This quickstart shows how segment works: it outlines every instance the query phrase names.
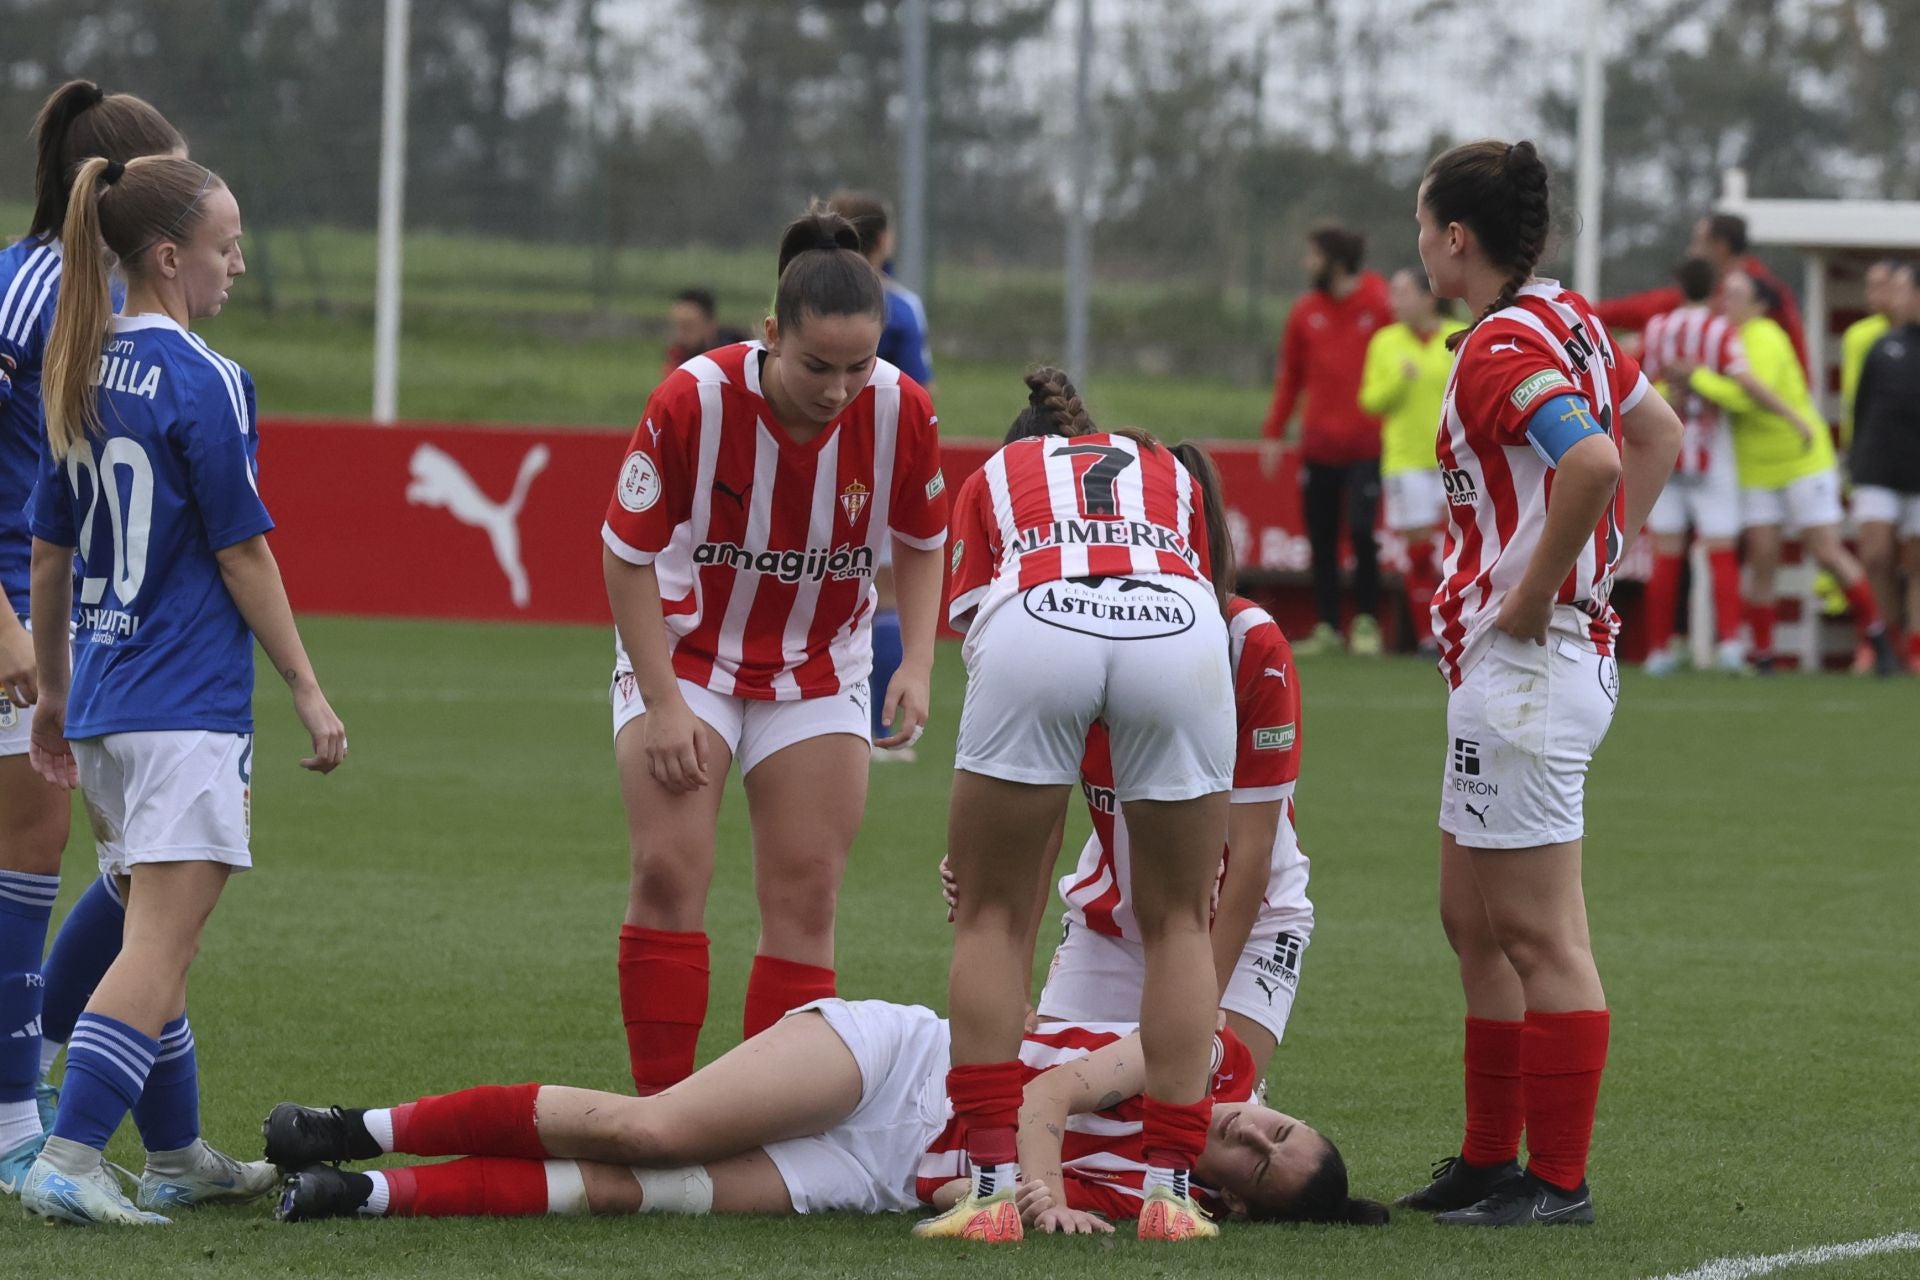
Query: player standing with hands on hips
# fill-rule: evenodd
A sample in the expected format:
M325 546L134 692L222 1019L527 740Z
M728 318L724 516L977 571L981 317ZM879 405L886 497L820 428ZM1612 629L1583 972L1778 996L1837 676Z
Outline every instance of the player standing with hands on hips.
M1629 357L1617 350L1586 299L1534 274L1550 233L1548 172L1532 143L1487 140L1456 147L1431 162L1417 197L1418 248L1436 296L1464 299L1478 321L1461 337L1438 440L1450 508L1444 574L1433 608L1442 671L1449 683L1448 748L1441 807L1440 913L1466 992L1466 1136L1460 1155L1441 1162L1430 1185L1400 1201L1449 1225L1506 1226L1592 1222L1585 1168L1611 1021L1591 951L1581 879L1584 775L1612 720L1619 684L1613 647L1619 621L1607 600L1615 567L1673 470L1683 426ZM1516 1163L1523 1129L1530 1149L1527 1169Z
M912 745L926 722L948 510L931 401L917 383L877 356L885 304L882 284L845 219L820 211L791 223L780 242L778 292L763 342L735 344L691 359L655 390L631 444L603 529L605 575L620 646L613 687L615 746L628 822L633 876L618 949L621 1001L636 1089L652 1094L690 1076L710 994L705 908L713 871L722 779L737 759L748 798L761 929L746 994L744 1036L751 1038L791 1009L835 994L834 929L838 890L865 808L872 745L868 685L879 550L891 541L905 655L882 704L883 721L898 728L877 746Z
M55 1125L21 1192L28 1212L76 1223L165 1224L157 1209L251 1198L273 1187L271 1168L233 1162L200 1139L194 1047L185 1007L188 969L229 874L249 867L254 637L291 687L295 709L313 741L307 769L328 773L346 758L346 733L315 679L264 534L273 526L257 491L254 393L249 375L188 332L191 322L218 314L243 265L239 207L211 169L177 156L148 156L125 164L92 158L78 170L63 231L65 278L45 359L46 442L32 500L32 605L39 688L29 752L36 771L61 787L83 786L103 872L124 879L125 942L76 1023ZM136 1204L126 1199L101 1153L130 1110L148 1152ZM102 244L128 278L125 314L114 316ZM77 552L80 611L71 672L68 639Z

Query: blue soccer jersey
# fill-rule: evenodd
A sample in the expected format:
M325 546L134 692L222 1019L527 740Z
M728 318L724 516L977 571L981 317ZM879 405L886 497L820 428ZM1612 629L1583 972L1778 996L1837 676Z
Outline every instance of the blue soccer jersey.
M890 277L885 277L885 311L882 337L878 350L879 357L894 364L914 380L924 386L934 381L924 306L917 295Z
M75 669L69 698L67 736L75 740L119 732L194 729L235 733L252 732L253 638L222 580L215 552L273 527L257 490L255 395L249 374L162 315L116 317L102 357L99 400L103 429L59 461L43 456L30 509L33 536L78 550L80 566Z
M0 250L0 590L15 613L24 616L28 611L30 546L27 507L35 476L42 433L41 398L41 365L52 322L62 259L58 241L42 244L25 239Z

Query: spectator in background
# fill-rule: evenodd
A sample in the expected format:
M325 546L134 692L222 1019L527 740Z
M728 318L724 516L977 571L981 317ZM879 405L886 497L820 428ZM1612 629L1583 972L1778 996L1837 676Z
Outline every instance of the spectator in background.
M876 195L843 190L830 198L829 207L852 225L859 239L860 250L881 275L885 291L885 315L878 356L894 364L933 395L933 373L924 307L919 297L893 278L889 270L894 243L888 207ZM880 718L886 688L901 660L902 646L893 582L890 546L883 546L875 577L878 602L873 631L872 705L876 740L890 731ZM875 748L872 758L877 762L912 763L918 756L913 746Z
M1402 269L1390 279L1390 299L1396 322L1377 331L1369 343L1358 400L1361 410L1381 418L1381 463L1386 525L1405 540L1408 565L1405 587L1411 630L1422 653L1437 654L1431 623L1431 601L1441 577L1434 536L1446 524L1446 495L1436 453L1436 443L1453 356L1445 340L1466 325L1451 314L1452 304L1434 297L1423 269Z
M1729 276L1736 271L1765 285L1772 301L1766 314L1783 329L1803 371L1809 368L1803 325L1791 289L1748 252L1748 231L1745 219L1737 215L1720 213L1703 217L1696 223L1687 256L1703 258L1712 265L1715 280L1714 309L1724 310L1721 292ZM1687 300L1677 287L1668 286L1602 302L1595 307L1595 314L1611 328L1641 332L1652 318L1685 305Z
M1312 634L1294 646L1298 656L1338 649L1342 616L1340 538L1343 517L1355 556L1355 614L1349 644L1354 654L1377 655L1382 647L1377 619L1379 581L1375 532L1380 494L1381 424L1357 403L1366 354L1374 333L1388 323L1392 312L1385 283L1377 273L1363 271L1364 237L1334 225L1322 225L1309 232L1303 267L1312 285L1291 311L1279 349L1274 397L1263 426L1262 467L1270 476L1277 466L1283 438L1302 398L1303 507L1311 546L1315 601L1319 622Z
M718 324L715 297L710 290L699 287L688 287L675 294L670 307L670 342L666 351L662 372L663 379L691 358L717 348L748 340L747 332Z
M1858 384L1868 353L1896 322L1891 294L1894 274L1902 264L1897 259L1882 259L1869 266L1865 274L1864 285L1867 314L1849 326L1842 335L1842 396L1843 402L1842 443L1853 440L1855 417L1854 408Z
M1888 271L1884 299L1894 325L1873 345L1860 370L1855 407L1856 432L1850 458L1854 484L1853 513L1859 528L1861 555L1888 619L1905 617L1907 668L1920 672L1920 266L1908 261ZM1906 577L1903 609L1899 583L1902 570Z

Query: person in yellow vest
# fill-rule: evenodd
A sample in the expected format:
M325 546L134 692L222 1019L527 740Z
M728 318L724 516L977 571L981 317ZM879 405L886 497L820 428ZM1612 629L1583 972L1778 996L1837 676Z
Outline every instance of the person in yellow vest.
M1732 414L1741 514L1749 576L1746 610L1755 664L1762 673L1772 672L1776 596L1775 581L1783 535L1796 529L1810 555L1842 585L1862 642L1873 648L1877 673L1892 675L1898 668L1887 630L1861 565L1841 540L1840 479L1831 437L1819 416L1787 332L1767 315L1769 287L1742 272L1732 272L1723 282L1722 299L1726 317L1738 326L1751 373L1794 410L1798 421L1766 411L1733 379L1696 366L1687 373L1687 385Z
M1454 359L1445 340L1465 325L1442 309L1422 270L1402 269L1390 279L1389 296L1396 322L1377 331L1368 344L1358 399L1361 410L1382 420L1381 462L1386 524L1405 541L1409 565L1404 583L1411 624L1421 652L1437 652L1431 629L1431 601L1440 579L1434 537L1446 521L1445 493L1435 450L1446 387Z

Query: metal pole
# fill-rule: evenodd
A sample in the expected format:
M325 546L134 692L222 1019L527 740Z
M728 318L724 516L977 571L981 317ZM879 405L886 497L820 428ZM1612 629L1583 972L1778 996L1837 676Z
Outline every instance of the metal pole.
M904 111L900 155L900 230L895 258L895 274L907 288L921 293L927 288L928 63L929 59L928 0L905 0L900 9L903 64Z
M1605 100L1605 34L1606 0L1584 0L1583 49L1577 139L1578 205L1581 225L1575 248L1575 290L1592 299L1600 295L1601 277L1604 106Z
M410 0L386 0L376 283L373 417L377 423L390 424L396 419L397 407L403 218L408 45Z
M1092 145L1090 112L1090 70L1092 55L1092 25L1091 0L1078 0L1071 180L1068 208L1065 263L1066 332L1065 367L1083 390L1090 380L1089 362L1090 264L1089 190L1092 183Z
M1260 182L1250 170L1248 176L1248 251L1246 293L1246 325L1249 332L1257 332L1262 318L1264 298L1265 202ZM1256 37L1253 56L1252 109L1250 125L1249 154L1255 164L1259 164L1264 144L1264 86L1267 57L1267 34L1264 27Z

